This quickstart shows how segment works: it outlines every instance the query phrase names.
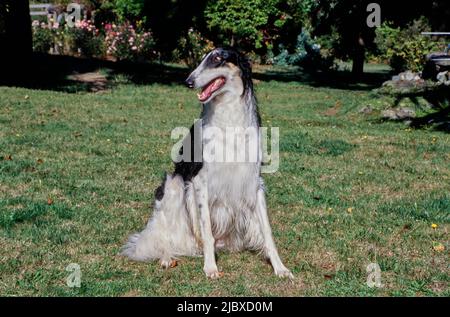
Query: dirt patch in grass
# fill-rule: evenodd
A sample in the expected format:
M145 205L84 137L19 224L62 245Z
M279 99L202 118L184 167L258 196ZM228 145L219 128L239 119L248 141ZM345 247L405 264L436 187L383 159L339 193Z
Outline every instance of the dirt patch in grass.
M30 184L21 183L13 186L8 185L0 184L0 195L4 198L14 198L19 197L25 194L30 188Z
M94 92L96 93L104 91L108 89L108 81L105 75L100 74L102 73L96 72L89 72L87 73L82 73L78 74L78 73L68 76L68 79L71 80L75 81L79 83L87 85L88 88L90 92Z

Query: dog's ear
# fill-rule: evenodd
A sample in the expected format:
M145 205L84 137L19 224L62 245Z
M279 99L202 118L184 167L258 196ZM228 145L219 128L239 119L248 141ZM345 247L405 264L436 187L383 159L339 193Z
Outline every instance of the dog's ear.
M243 95L244 93L245 95L248 90L253 90L252 73L252 68L249 59L241 54L237 53L238 56L237 61L237 65L241 70L241 78L244 86L244 90Z
M243 83L244 88L243 95L245 95L249 90L253 91L252 72L252 68L249 59L239 52L236 48L232 47L223 47L218 49L220 52L223 62L221 65L226 62L230 62L237 66L241 71L241 79Z

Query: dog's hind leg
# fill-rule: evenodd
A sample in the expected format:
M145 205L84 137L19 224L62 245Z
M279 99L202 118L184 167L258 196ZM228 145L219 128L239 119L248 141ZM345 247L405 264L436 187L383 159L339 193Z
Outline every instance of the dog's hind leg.
M258 218L262 235L264 240L264 250L265 254L269 259L276 275L280 277L287 277L293 280L293 275L284 265L281 260L277 250L274 242L267 212L264 190L262 186L258 189L257 194L256 211Z

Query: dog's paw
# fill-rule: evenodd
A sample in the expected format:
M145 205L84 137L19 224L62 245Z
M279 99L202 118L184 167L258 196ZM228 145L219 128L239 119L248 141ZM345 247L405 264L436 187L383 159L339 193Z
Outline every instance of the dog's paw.
M288 269L284 267L284 268L279 269L275 270L276 277L277 276L281 278L287 278L292 281L293 279L294 281L294 276Z
M165 269L172 268L176 267L178 264L179 263L175 260L171 259L161 259L160 262L161 267Z
M224 273L219 271L218 271L217 267L213 268L204 268L204 271L207 277L212 279L216 279L220 278L224 276Z

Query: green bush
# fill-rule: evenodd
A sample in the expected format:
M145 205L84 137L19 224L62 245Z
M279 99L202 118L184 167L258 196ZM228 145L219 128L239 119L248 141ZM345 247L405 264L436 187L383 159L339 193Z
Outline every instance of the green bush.
M118 20L119 19L115 10L115 3L114 3L110 0L109 1L105 1L101 3L101 4L95 11L95 17L94 22L96 27L99 28L106 24L111 23L117 22Z
M424 18L415 20L403 29L393 27L391 23L387 22L383 23L381 27L377 28L375 41L381 57L389 61L391 67L397 72L407 70L418 72L422 71L425 65L426 59L426 55L431 52L439 49L440 43L432 40L430 37L421 35L421 32L430 31L428 21Z
M248 0L244 1L238 0L216 0L214 1L208 1L204 14L207 25L211 30L216 31L220 34L219 38L225 44L233 46L237 43L241 46L252 49L272 48L273 37L271 34L274 29L279 30L286 21L280 18L282 14L279 8L280 4L280 0Z
M50 49L54 46L54 32L52 28L47 24L43 22L41 22L37 21L33 21L32 27L33 43L33 51L41 53L49 53Z
M179 61L180 60L190 67L195 67L201 60L204 55L214 48L214 44L210 41L204 37L197 31L191 28L187 33L186 37L181 38L178 44L178 48L173 52L173 56L175 60Z
M291 53L280 44L280 54L273 58L273 63L277 65L291 65L300 66L305 71L310 72L314 72L318 70L329 70L334 64L332 56L327 56L322 53L321 46L313 41L310 36L309 32L303 31L299 36L298 34L295 50Z
M114 3L115 10L114 10L118 17L121 22L130 21L135 22L140 19L146 19L143 15L144 4L145 0L115 0Z

